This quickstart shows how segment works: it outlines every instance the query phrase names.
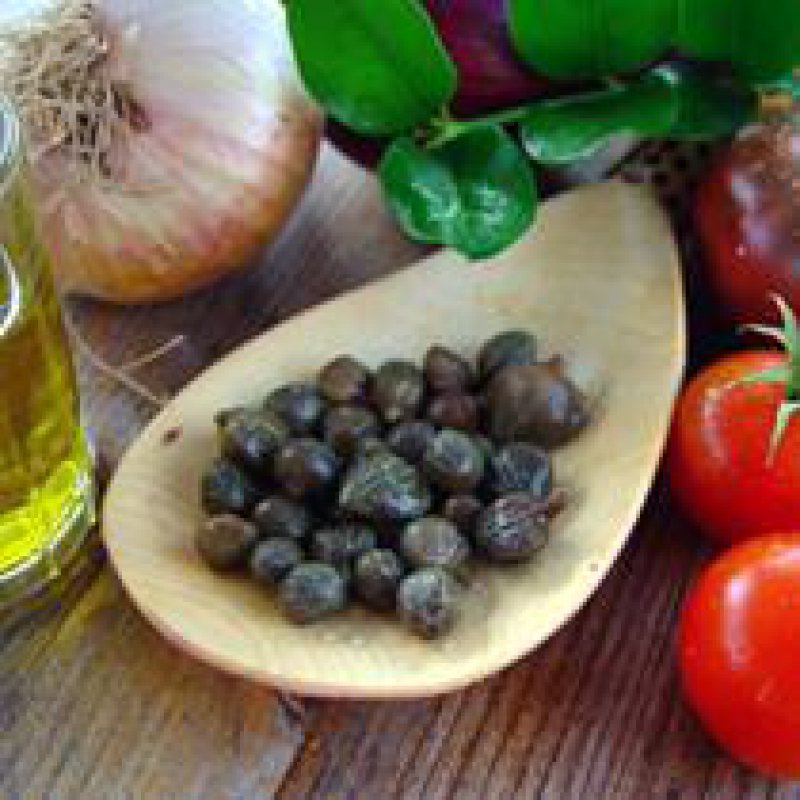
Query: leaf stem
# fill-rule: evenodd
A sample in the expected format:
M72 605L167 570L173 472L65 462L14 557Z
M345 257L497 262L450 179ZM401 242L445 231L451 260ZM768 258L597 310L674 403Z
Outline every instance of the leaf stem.
M444 115L433 120L431 124L431 135L425 144L425 149L436 149L457 138L471 131L495 125L513 124L522 120L530 112L532 105L521 106L469 120L458 120Z

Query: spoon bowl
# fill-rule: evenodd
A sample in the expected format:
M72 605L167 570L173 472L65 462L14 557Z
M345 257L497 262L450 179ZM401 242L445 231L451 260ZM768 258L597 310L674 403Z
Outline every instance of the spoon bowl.
M668 220L649 189L609 183L576 190L543 205L535 231L492 262L469 264L451 252L442 252L388 278L313 309L269 331L217 363L186 388L143 433L124 458L108 490L102 525L111 561L135 605L166 637L197 657L224 670L304 695L357 698L411 698L455 690L489 675L523 657L566 623L592 595L624 546L652 482L664 444L672 406L682 376L685 346L684 311L678 256ZM394 620L353 608L335 619L299 628L284 620L272 595L245 578L214 575L199 559L192 540L202 514L198 498L198 479L217 450L212 416L219 408L258 400L279 384L311 376L337 354L350 353L374 366L393 356L421 359L430 343L439 342L467 354L500 329L528 328L542 339L544 350L565 354L576 378L598 398L595 422L581 437L555 455L558 478L571 489L573 503L555 524L551 542L532 564L508 568L480 568L467 594L463 616L452 633L434 644L417 639Z

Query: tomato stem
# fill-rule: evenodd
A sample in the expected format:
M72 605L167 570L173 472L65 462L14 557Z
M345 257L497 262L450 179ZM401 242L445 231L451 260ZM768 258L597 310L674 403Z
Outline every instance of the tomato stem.
M780 313L782 324L780 328L761 325L747 325L744 329L778 340L787 356L786 362L748 376L739 382L743 385L763 383L783 384L786 397L778 408L768 450L768 464L773 462L788 426L794 415L800 412L800 335L794 313L786 301L777 294L771 297L777 305Z

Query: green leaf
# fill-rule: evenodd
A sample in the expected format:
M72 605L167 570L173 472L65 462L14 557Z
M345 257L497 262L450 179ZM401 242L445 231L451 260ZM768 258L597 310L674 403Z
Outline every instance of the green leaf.
M484 258L496 254L515 241L527 230L534 218L537 202L536 186L530 165L518 146L499 125L474 128L439 148L424 150L407 137L396 140L388 149L379 167L379 177L390 207L406 233L418 241L448 245L470 258Z
M554 78L596 78L634 70L660 57L667 49L672 31L676 0L507 0L511 37L518 54L536 70Z
M446 52L426 11L414 0L292 0L287 5L289 31L300 72L307 88L332 116L359 133L370 135L395 135L408 132L437 114L453 98L457 83L456 69Z
M800 9L796 0L718 0L675 0L681 12L676 17L677 25L672 41L682 52L699 59L726 61L736 68L739 75L752 83L773 80L785 74L800 63Z
M670 101L670 94L662 80L651 75L634 84L539 103L533 106L521 124L520 131L523 144L530 157L539 163L557 165L589 157L605 145L612 136L621 133L632 133L640 135L659 135L670 126L674 118L674 109Z
M694 59L728 62L748 82L773 80L800 63L800 9L796 0L672 0L507 0L511 38L519 55L536 70L555 78L595 78L635 71L675 50Z
M656 69L627 85L617 85L604 90L539 103L533 106L521 123L520 132L525 149L534 160L546 164L563 164L590 156L606 144L612 136L624 133L642 137L666 137L680 139L709 139L732 133L751 118L755 109L755 96L751 91L727 80L701 79L690 71L664 67Z
M669 87L674 115L670 128L659 135L675 139L688 140L710 140L730 135L755 119L758 105L756 93L740 82L724 76L713 77L702 75L695 70L686 68L662 67L656 71Z

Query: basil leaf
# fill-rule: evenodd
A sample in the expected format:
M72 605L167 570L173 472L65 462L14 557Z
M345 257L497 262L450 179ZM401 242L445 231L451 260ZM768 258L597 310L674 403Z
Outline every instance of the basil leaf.
M536 186L530 165L518 146L501 126L477 127L436 149L424 150L407 137L396 140L384 154L378 173L390 208L407 234L418 241L449 245L466 256L475 259L489 257L501 251L520 237L533 221L537 204Z
M668 47L672 31L676 0L507 0L511 39L520 57L537 70L553 78L566 79L596 78L633 70L660 57Z
M662 67L657 72L669 86L671 102L674 110L674 117L669 128L657 135L684 140L709 140L731 135L756 118L758 102L755 92L740 82L724 77L702 77L695 71L683 68Z
M675 50L694 59L726 62L735 68L739 76L750 82L773 80L800 63L800 11L796 0L699 0L507 0L511 38L518 53L530 66L551 77L563 79L595 78L637 70Z
M407 132L436 115L454 97L457 81L456 68L446 52L428 15L416 0L292 0L287 5L288 25L297 62L306 87L331 115L357 132L368 135L394 135Z
M693 58L728 62L735 68L740 76L751 82L757 82L773 80L788 72L800 63L800 9L796 0L771 0L767 3L761 0L674 0L681 10L676 19L678 23L673 40L674 45Z
M622 133L630 133L645 136L657 136L670 127L675 112L669 100L669 92L663 81L652 75L633 85L615 87L580 95L542 102L533 106L520 125L521 138L528 155L542 164L559 165L590 157L603 147L612 136Z
M756 106L754 93L740 84L721 79L702 79L691 71L664 66L651 71L630 84L576 96L541 102L532 107L521 123L520 134L526 150L532 159L545 164L560 165L591 156L605 145L613 135L623 134L645 137L664 137L680 139L711 139L733 133L753 117Z

